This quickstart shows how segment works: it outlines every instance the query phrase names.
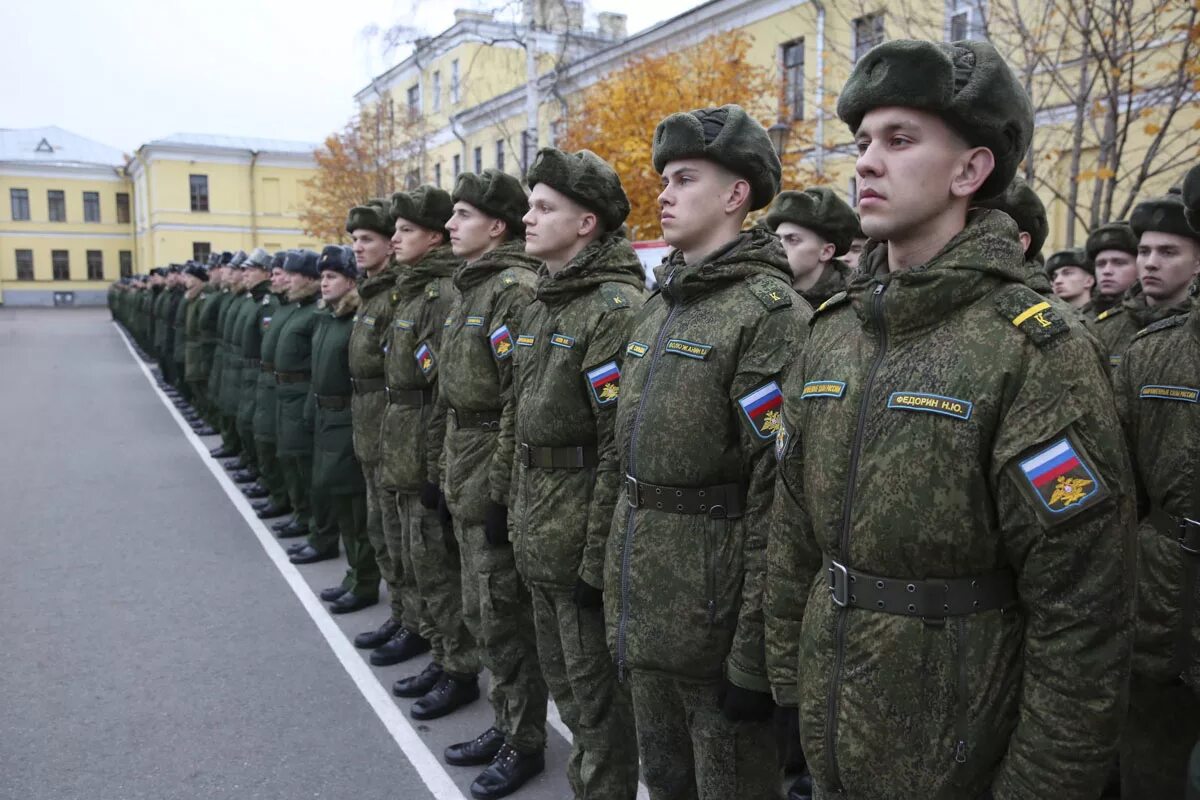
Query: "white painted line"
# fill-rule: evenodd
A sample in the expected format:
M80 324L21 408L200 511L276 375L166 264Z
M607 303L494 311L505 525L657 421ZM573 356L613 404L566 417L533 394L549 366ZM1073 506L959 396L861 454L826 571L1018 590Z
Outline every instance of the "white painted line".
M114 322L116 328L130 353L163 404L170 412L201 459L257 538L266 553L290 587L360 692L419 775L435 800L466 800L465 796L393 701L387 689L382 685L332 619L297 569L288 559L263 522L256 517L247 498L243 496L215 459L211 458L205 445L189 426L174 405L158 387L154 375L138 355L123 330Z

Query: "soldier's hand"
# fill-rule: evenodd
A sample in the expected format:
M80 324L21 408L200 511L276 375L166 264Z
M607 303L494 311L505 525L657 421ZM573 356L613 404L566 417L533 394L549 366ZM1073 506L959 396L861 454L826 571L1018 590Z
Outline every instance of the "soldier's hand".
M428 510L437 510L439 507L439 501L441 493L439 486L435 483L429 482L425 482L420 491L420 501L422 506Z
M452 516L450 512L444 492L439 491L436 507L439 520L443 527L447 529L452 528Z
M496 547L509 544L508 523L508 507L494 501L489 500L485 513L485 539L491 546Z
M718 703L724 716L732 722L747 721L764 721L770 719L774 712L775 704L770 692L759 692L739 687L723 677L718 688Z
M594 609L603 607L603 590L593 586L580 577L577 578L572 594L573 601L578 608L585 609Z

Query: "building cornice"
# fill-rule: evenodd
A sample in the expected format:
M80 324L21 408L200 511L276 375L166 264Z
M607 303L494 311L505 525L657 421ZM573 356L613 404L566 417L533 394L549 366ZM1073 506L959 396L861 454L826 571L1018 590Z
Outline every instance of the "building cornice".
M63 180L99 181L110 182L125 182L121 167L65 162L42 162L0 161L0 175Z

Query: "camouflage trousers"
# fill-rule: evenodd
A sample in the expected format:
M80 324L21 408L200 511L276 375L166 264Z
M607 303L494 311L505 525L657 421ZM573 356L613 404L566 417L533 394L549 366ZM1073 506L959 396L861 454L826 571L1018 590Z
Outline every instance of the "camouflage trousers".
M400 566L399 562L394 562L388 547L385 530L398 528L397 512L394 503L387 507L380 482L381 468L378 463L368 465L364 463L362 469L366 485L366 506L367 510L366 533L375 555L379 573L388 589L391 608L391 620L404 625L404 593L399 583L397 572Z
M1189 754L1200 733L1200 699L1188 688L1178 681L1170 684L1157 683L1135 674L1131 676L1129 707L1120 745L1120 758L1122 798L1154 798L1158 800L1178 800L1185 796Z
M279 456L280 468L293 511L293 519L301 526L311 528L312 517L311 513L310 496L312 481L312 455L301 456Z
M732 722L726 719L718 707L718 682L693 682L658 673L635 671L630 676L633 706L643 775L651 800L772 800L782 796L782 782L771 722Z
M618 683L614 664L607 646L603 609L581 609L573 602L570 590L557 586L532 584L530 588L541 670L563 720L572 733L573 741L567 772L575 800L634 800L638 786L638 759L634 721L628 687Z
M391 595L392 619L399 622L408 630L429 639L423 628L429 627L422 597L411 561L407 556L408 534L399 505L399 494L394 488L378 485L383 545L393 577L389 584ZM382 467L376 466L373 471L377 480L382 476ZM379 545L375 540L371 541L377 552Z
M271 503L277 507L289 506L287 488L279 458L276 451L276 444L274 440L255 439L255 448L257 456L257 466L260 482L268 490Z
M407 586L411 575L415 596L411 606L419 610L419 633L431 642L432 661L441 665L445 671L462 678L472 678L480 671L479 656L474 640L465 622L462 607L462 574L457 543L444 531L435 511L424 509L417 494L396 493L396 502L400 531L399 553L402 560L403 583ZM411 607L406 597L405 610Z
M517 574L511 545L494 547L487 544L482 523L465 523L454 519L461 560L463 619L479 647L481 660L491 673L489 696L495 715L495 726L506 734L506 742L519 751L532 752L544 748L546 739L545 726L548 691L539 667L533 625L530 595Z
M343 588L366 600L378 599L380 576L374 552L366 535L367 515L365 494L334 494L314 493L312 500L312 530L306 542L320 552L336 551L340 537L348 568L341 584Z

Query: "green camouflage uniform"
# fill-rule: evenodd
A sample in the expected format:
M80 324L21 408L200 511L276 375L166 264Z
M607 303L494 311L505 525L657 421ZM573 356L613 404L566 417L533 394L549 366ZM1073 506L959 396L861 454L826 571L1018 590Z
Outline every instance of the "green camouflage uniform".
M393 290L398 272L396 265L389 261L388 265L374 276L362 275L358 285L361 305L355 317L349 352L351 374L355 382L353 406L354 448L361 465L366 482L367 523L365 531L378 563L379 572L388 588L392 619L414 631L419 629L419 620L413 617L405 619L405 601L415 605L417 599L400 589L401 563L389 551L384 530L398 530L399 522L394 493L382 494L379 478L382 418L387 405L383 342L392 320L392 309L396 299Z
M602 608L577 607L571 593L580 578L593 587L604 586L604 550L622 477L613 432L622 363L637 308L644 302L644 271L626 237L609 234L586 247L556 275L543 274L537 283L536 299L523 313L513 357L514 425L500 434L517 445L511 525L515 563L531 592L539 662L561 716L574 736L568 776L576 798L633 798L637 790L636 736L627 688L618 684L606 643Z
M320 302L315 317L316 325L312 339L312 381L309 399L309 414L313 421L312 495L315 516L324 530L318 532L316 539L341 537L349 569L341 585L361 598L377 597L380 577L375 555L365 532L367 521L367 488L359 461L355 456L349 352L355 313L360 311L360 300L356 290L351 290L331 308Z
M846 289L852 274L851 269L839 259L835 259L822 268L822 273L815 284L809 289L799 293L809 304L814 309L836 294Z
M275 396L274 357L278 328L272 329L272 323L279 313L286 293L269 292L264 297L265 303L258 315L260 330L258 342L258 356L260 364L251 390L254 394L254 407L252 424L260 481L270 493L270 500L277 509L289 506L287 484L276 450L276 423L277 405Z
M287 302L272 319L271 329L278 328L273 355L276 379L276 449L293 508L296 521L310 528L308 543L320 552L328 552L338 546L336 530L331 533L327 521L314 519L311 502L313 456L311 419L305 419L305 406L310 389L312 336L318 312L319 283L297 295L288 292ZM293 376L281 381L282 372Z
M1122 796L1134 798L1182 798L1190 750L1200 735L1200 526L1183 520L1200 518L1200 318L1195 311L1157 321L1136 335L1114 377L1116 397L1138 477L1141 518L1137 536L1137 624L1128 714L1121 741Z
M507 744L524 753L544 748L547 689L539 670L529 594L517 575L511 546L493 546L486 543L484 522L488 500L508 505L513 453L498 436L503 417L512 415L511 355L522 312L532 297L538 262L525 255L522 239L505 243L454 273L454 282L459 293L444 324L437 401L440 413L449 413L440 456L440 473L448 506L453 516L462 569L463 618L480 649L481 659L492 675L489 697L495 712L495 726L506 734Z
M1103 364L1078 320L1067 320L1026 284L1016 226L1001 212L980 209L928 264L889 274L886 245L870 244L848 294L832 298L815 316L805 355L785 379L784 432L768 563L767 648L772 685L780 705L798 705L803 746L815 783L814 798L947 800L1098 797L1116 748L1132 639L1134 503L1132 478Z
M1107 355L1109 366L1115 370L1122 362L1124 353L1132 342L1137 332L1158 321L1187 312L1191 306L1191 297L1182 304L1166 306L1161 305L1153 306L1148 305L1144 294L1139 293L1098 314L1090 324L1091 331L1101 343L1102 351Z
M779 373L800 354L811 310L790 287L790 270L779 239L764 229L747 231L699 263L685 265L678 250L660 269L660 292L652 296L636 319L623 364L616 427L619 462L626 475L607 544L604 590L608 641L622 679L630 679L642 767L651 798L767 798L779 795L780 779L770 722L728 720L717 703L722 679L743 689L767 693L761 601L765 571L766 527L775 472L772 444L778 430ZM688 499L701 507L677 512L676 489L704 496Z
M388 550L399 563L398 571L405 586L404 625L430 641L433 662L458 678L467 679L479 673L479 657L462 613L462 577L457 546L451 535L449 544L435 511L422 507L418 493L426 482L437 483L437 466L430 458L441 450L440 440L445 436L445 414L437 415L432 400L441 358L441 341L444 323L456 294L452 276L463 261L453 255L449 245L438 246L413 266L401 265L395 289L398 299L387 338L385 363L388 403L381 425L381 484L384 495L395 496L399 525L385 528Z

